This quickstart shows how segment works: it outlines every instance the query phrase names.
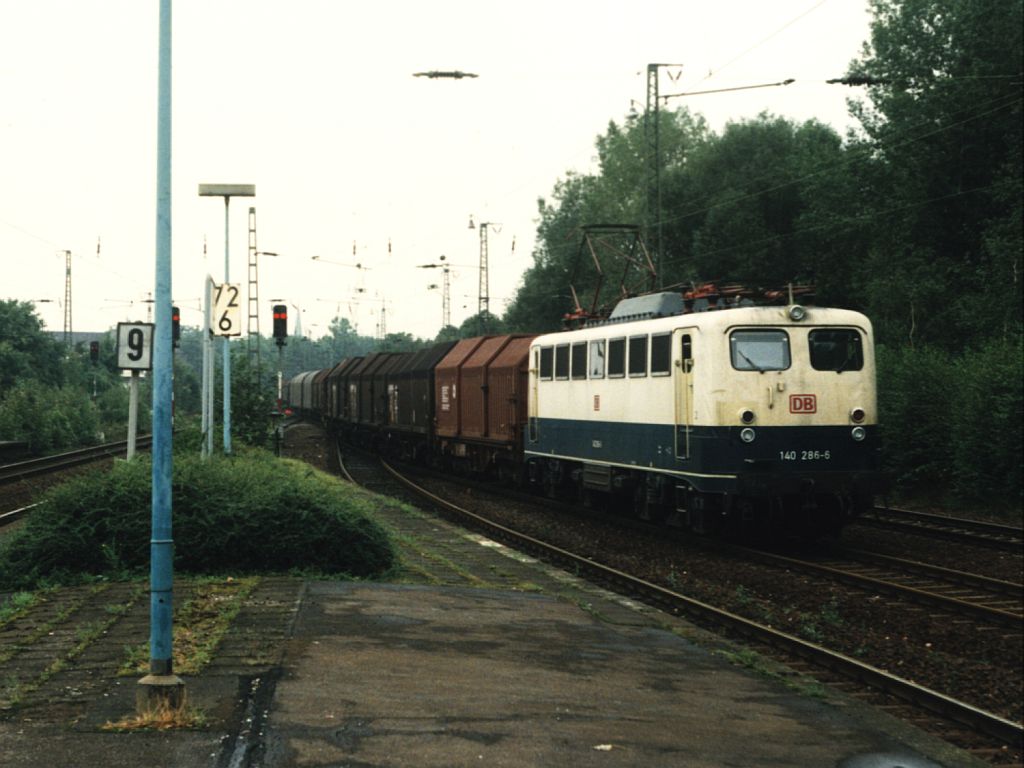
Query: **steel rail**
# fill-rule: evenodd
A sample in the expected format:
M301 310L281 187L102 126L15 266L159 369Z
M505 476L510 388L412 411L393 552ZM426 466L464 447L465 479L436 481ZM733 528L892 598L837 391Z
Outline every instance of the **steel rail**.
M14 522L26 513L39 505L39 503L35 503L3 513L0 513L0 528Z
M1012 582L917 561L909 560L857 549L844 549L841 551L852 558L887 566L893 566L912 573L919 573L927 576L946 579L952 583L988 591L992 593L1020 599L1024 591L1024 583Z
M877 507L862 514L853 523L904 531L926 534L947 539L1019 552L1024 541L1024 530L1018 527L980 521L895 508Z
M595 574L624 588L625 592L632 594L642 593L647 600L675 614L683 613L710 622L746 637L783 650L836 673L881 691L952 721L999 740L1018 749L1024 746L1024 729L1022 725L919 685L852 658L657 585L505 527L441 498L406 478L382 460L382 465L398 481L411 490L443 508L472 521L492 534L554 560L569 564L573 570Z
M814 562L743 547L733 548L745 556L775 566L800 570L806 573L819 574L854 587L874 590L909 599L922 604L949 610L954 613L996 623L1002 626L1021 631L1024 618L1020 610L1016 612L935 592L926 588L910 586L886 579L855 572L840 566Z
M117 454L127 449L127 440L100 445L40 458L0 466L0 485L19 481L31 477L53 472ZM136 443L137 447L144 448L151 445L153 438L149 435L138 436Z

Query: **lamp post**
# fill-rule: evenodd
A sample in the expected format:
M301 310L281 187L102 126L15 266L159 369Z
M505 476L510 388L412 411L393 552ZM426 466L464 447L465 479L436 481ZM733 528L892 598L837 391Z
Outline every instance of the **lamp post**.
M229 206L231 197L255 197L255 185L247 184L200 184L198 195L203 196L223 197L225 206L225 252L224 283L230 283L229 235ZM230 388L231 374L229 336L224 336L222 345L223 355L223 445L225 455L231 454L231 395ZM212 402L210 406L212 413Z

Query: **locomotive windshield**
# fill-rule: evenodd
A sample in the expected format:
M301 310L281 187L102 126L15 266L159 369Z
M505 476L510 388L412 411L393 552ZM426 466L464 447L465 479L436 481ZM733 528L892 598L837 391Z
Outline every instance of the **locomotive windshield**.
M788 335L783 330L769 329L735 330L730 337L730 345L732 365L737 370L742 370L763 372L768 371L785 370L790 367L790 351Z
M840 372L851 370L862 370L864 362L864 356L861 335L857 330L849 329L828 328L812 330L809 334L810 362L815 370Z

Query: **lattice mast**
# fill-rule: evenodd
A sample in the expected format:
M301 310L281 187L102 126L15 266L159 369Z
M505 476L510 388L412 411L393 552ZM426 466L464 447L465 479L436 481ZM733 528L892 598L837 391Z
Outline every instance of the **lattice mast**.
M247 353L257 372L260 372L260 342L258 284L258 258L256 228L256 216L255 207L249 207L248 226L248 296Z
M64 314L63 337L64 344L70 348L72 344L72 266L71 260L72 254L70 250L64 250L66 269L65 287L64 296Z

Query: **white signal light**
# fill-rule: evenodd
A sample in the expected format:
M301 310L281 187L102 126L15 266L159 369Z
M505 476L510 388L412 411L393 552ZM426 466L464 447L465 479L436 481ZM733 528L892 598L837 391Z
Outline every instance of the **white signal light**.
M851 431L851 435L854 440L859 442L864 440L866 436L866 430L860 426L856 426Z
M748 427L741 430L740 435L741 440L746 443L751 443L755 440L756 434L754 429Z
M795 322L799 322L805 319L807 315L807 309L800 305L791 305L788 309L787 313L790 319Z

